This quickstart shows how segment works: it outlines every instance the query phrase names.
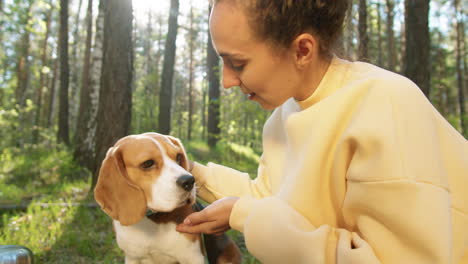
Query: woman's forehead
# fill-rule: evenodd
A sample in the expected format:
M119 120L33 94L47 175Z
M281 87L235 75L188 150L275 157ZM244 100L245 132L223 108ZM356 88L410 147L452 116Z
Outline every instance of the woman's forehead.
M214 45L219 55L243 55L244 51L249 50L256 44L251 30L249 26L244 12L229 1L222 1L215 5L211 14L210 21L210 30Z

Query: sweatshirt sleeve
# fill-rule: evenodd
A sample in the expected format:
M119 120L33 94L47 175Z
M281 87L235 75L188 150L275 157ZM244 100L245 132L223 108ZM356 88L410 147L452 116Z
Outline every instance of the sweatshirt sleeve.
M377 108L365 109L356 121L352 138L355 153L347 166L346 191L340 214L347 229L325 224L314 225L295 208L278 196L259 199L252 197L242 197L235 205L231 214L230 226L244 233L248 250L263 263L385 263L458 263L460 256L454 256L466 249L466 207L467 195L462 186L467 186L468 164L467 142L424 100L416 86L410 91L400 95L405 99L389 108L391 119L375 113ZM454 219L455 211L463 217ZM388 131L392 132L393 138L388 138Z
M271 189L267 178L263 171L262 159L261 159L258 170L258 177L253 180L250 178L249 174L237 171L237 170L210 162L205 166L195 162L192 171L192 173L196 180L198 189L198 196L204 200L210 203L221 198L229 196L244 197L242 196L255 197L263 197L271 195Z
M231 216L231 226L244 232L247 246L250 252L264 263L403 263L450 263L450 200L446 190L427 184L408 181L365 183L350 183L345 203L350 219L355 219L357 228L353 230L332 227L328 225L314 226L303 216L281 199L274 197L259 199L244 197L237 202ZM379 252L387 252L385 257L379 256ZM239 218L244 218L244 225L240 224ZM386 260L381 262L381 258Z

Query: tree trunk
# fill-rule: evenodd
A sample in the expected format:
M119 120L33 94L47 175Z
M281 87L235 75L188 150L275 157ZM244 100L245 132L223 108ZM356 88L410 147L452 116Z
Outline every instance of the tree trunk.
M396 60L395 43L395 39L393 27L394 25L394 0L386 0L387 12L387 53L388 59L387 57L388 64L387 68L391 71L395 71Z
M463 58L462 58L464 50L464 39L462 39L463 35L464 28L463 21L460 19L463 17L460 10L460 0L454 0L454 4L456 17L456 62L457 75L458 93L460 115L460 123L461 133L464 134L468 128L466 122L466 115L465 104L464 83L465 83L464 79L463 68L462 70L463 64Z
M405 40L406 46L405 50L404 75L415 82L429 99L430 93L430 55L429 51L430 47L430 40L428 23L429 7L429 0L405 0L405 23L406 27L405 32Z
M42 46L42 54L41 59L42 67L40 71L40 78L39 85L37 93L36 101L35 122L34 121L35 127L33 131L33 143L37 143L39 137L38 128L41 124L41 113L43 102L42 104L43 91L45 87L45 82L46 76L44 71L48 64L47 53L49 34L50 36L50 28L51 20L53 9L53 5L50 5L50 8L45 16L46 31L44 39Z
M220 82L219 59L213 47L210 33L208 31L207 56L207 73L209 85L208 100L208 145L213 148L217 143L219 139L221 131L219 126L220 120Z
M467 60L468 52L466 42L465 28L465 24L462 20L461 27L462 51L463 55L462 57L462 61L464 72L463 77L464 75L464 94L468 96L468 67ZM465 116L465 126L467 126L468 126L468 114L466 115ZM468 127L466 127L465 131L465 137L468 137ZM464 15L461 17L466 16L462 8L461 13ZM467 106L466 101L465 102L465 106Z
M48 102L47 107L44 111L44 116L46 117L47 123L46 121L46 126L47 128L51 128L55 113L56 92L56 90L57 78L59 74L58 71L59 65L58 67L59 61L60 60L56 59L55 58L53 65L53 75L49 85L49 90L50 90Z
M3 9L4 5L4 0L0 0L0 17L1 15L0 24L0 28L4 28L4 26L5 22ZM5 92L4 89L0 89L0 104L4 105ZM8 61L4 60L2 65L4 70L3 69L2 79L5 80L6 75L5 75L7 71L5 70L7 67L7 62ZM3 31L4 30L0 31L0 43L3 43ZM3 48L3 44L0 48L4 49Z
M158 132L164 134L169 134L171 130L171 118L172 96L172 89L174 70L176 46L176 41L178 24L179 4L179 0L171 0L167 39L165 45L165 50L163 67L161 81L161 86L159 102Z
M361 61L369 61L368 50L368 42L367 21L367 5L366 0L359 0L359 24L358 28L359 34L359 52L358 59Z
M442 115L445 116L449 114L447 101L450 96L448 92L450 90L445 84L442 80L445 78L445 73L444 69L446 69L445 63L446 59L446 54L444 54L444 49L440 47L436 48L435 56L433 56L433 65L435 65L432 72L431 77L433 84L433 92L431 96L433 100L431 100L434 104L434 99L436 99L435 103L437 108ZM441 32L437 31L434 35L434 43L443 43L445 38Z
M83 64L80 97L80 103L76 127L75 140L75 148L74 157L80 164L84 166L87 164L86 159L91 156L92 158L92 148L88 148L87 144L81 144L86 140L88 129L88 124L91 117L91 107L90 107L92 99L90 89L90 75L91 53L93 26L92 17L93 19L93 0L88 0L88 5L86 19L87 32L86 39L85 54Z
M96 182L100 165L108 149L120 138L127 135L129 132L131 120L132 96L133 53L132 42L133 25L132 22L132 0L115 0L111 1L106 1L105 7L103 58L100 95L97 120L96 143L96 154L92 187Z
M188 111L188 119L187 134L187 138L189 141L192 139L191 134L192 130L193 116L194 98L193 88L194 62L194 55L193 57L194 49L194 38L193 19L194 21L193 12L193 5L191 5L190 12L190 18L189 41L189 51L190 55L189 70L189 89L188 94L189 92L188 100L189 98Z
M89 114L89 118L87 121L87 126L85 139L82 143L84 149L86 149L88 154L84 160L85 166L92 171L94 171L95 155L95 149L98 105L99 101L100 83L102 69L103 51L103 45L104 11L104 0L100 0L98 14L96 21L96 28L95 32L94 45L92 53L92 58L90 74L89 94L90 94Z
M5 24L3 17L4 17L3 10L4 4L4 0L0 0L0 14L2 17L2 19L0 19L0 28L3 28L4 22ZM3 43L3 31L1 31L0 34L0 43ZM0 91L1 92L3 93L3 90ZM0 102L2 102L1 100Z
M145 94L144 103L145 101L144 115L137 119L140 121L142 120L149 120L149 123L145 122L143 124L143 130L155 130L154 121L154 108L156 104L155 99L156 94L155 91L156 90L153 77L155 65L153 58L153 51L152 47L154 42L153 37L154 36L153 29L154 26L153 15L151 11L148 11L148 17L146 29L146 36L144 36L145 41L144 50L144 54L146 55L145 68L145 73L144 84L145 88L144 90Z
M18 46L17 76L17 87L15 92L16 98L16 102L21 108L25 105L27 93L27 89L29 81L29 60L28 58L30 54L30 35L29 22L31 18L31 12L32 6L34 1L29 1L29 3L26 11L27 13L26 19L23 21L24 25L24 32L19 41Z
M353 21L353 10L354 2L353 0L349 0L349 5L346 16L345 41L346 41L345 48L345 57L352 60L355 58L355 50L353 41L354 39L354 33L355 31Z
M208 95L207 90L207 83L204 82L203 86L202 97L202 106L200 110L201 111L202 123L202 140L207 140L206 134L207 132L207 99Z
M68 0L60 0L60 34L59 38L60 62L60 79L59 112L59 118L58 141L59 141L69 145L69 103L68 99L69 79L69 72L68 49Z
M81 70L80 65L79 58L79 54L80 47L79 43L82 43L80 32L80 17L82 5L83 0L78 0L78 7L76 15L74 18L73 41L70 45L71 47L70 66L71 72L70 70L69 97L69 112L69 123L71 126L71 131L76 131L77 119L78 112L80 104L78 99L81 99L79 90L80 86L79 78ZM82 78L82 72L81 75Z
M382 51L383 53L382 44L382 34L381 30L382 26L381 27L382 22L381 13L381 3L378 3L376 4L377 8L377 15L378 13L377 20L378 25L377 23L378 49L378 65L381 67L383 67L383 56Z

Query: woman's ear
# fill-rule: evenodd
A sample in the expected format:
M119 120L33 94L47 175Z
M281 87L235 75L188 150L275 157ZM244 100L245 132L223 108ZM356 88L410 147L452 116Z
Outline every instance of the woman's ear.
M301 70L306 66L312 61L318 58L319 52L319 44L317 38L312 35L308 33L303 33L296 37L292 45L295 54L295 58L296 64Z

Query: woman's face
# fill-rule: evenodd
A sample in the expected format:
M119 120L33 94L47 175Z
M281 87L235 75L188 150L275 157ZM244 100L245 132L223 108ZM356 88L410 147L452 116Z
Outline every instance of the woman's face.
M230 1L219 1L213 8L210 20L210 29L214 46L223 61L223 78L222 82L225 89L238 86L249 99L257 102L265 109L271 110L281 105L288 99L295 96L295 91L298 91L299 80L294 62L294 52L287 50L280 54L264 41L259 41L255 36L248 24L246 15L242 9L238 7Z

